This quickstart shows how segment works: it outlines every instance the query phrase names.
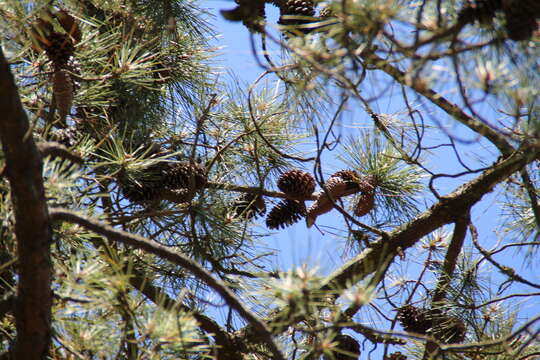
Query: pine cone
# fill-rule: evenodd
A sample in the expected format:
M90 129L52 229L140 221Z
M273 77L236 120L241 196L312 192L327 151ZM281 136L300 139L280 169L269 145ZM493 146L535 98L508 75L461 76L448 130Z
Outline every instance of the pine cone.
M540 2L537 0L502 0L502 6L505 17L508 36L511 40L518 41L527 40L531 38L533 33L538 29L538 20L540 17Z
M52 79L54 99L62 122L65 122L66 117L70 112L71 107L73 100L73 83L70 75L67 70L63 69L59 69L54 72Z
M363 216L367 214L374 208L375 196L374 192L365 192L367 193L362 193L359 197L354 209L354 214L359 217Z
M312 175L308 173L301 170L291 170L282 174L279 178L277 182L278 188L282 191L289 197L293 199L303 200L314 192L316 183Z
M63 68L67 63L74 52L74 44L71 37L67 34L63 33L53 32L48 35L47 39L49 43L45 48L45 50L50 60L52 61L56 68Z
M164 185L171 189L188 188L192 188L196 190L202 189L206 185L207 181L206 173L204 168L198 164L192 164L188 161L183 161L176 163L168 163L169 165L164 168L165 173L161 176L163 176Z
M360 355L360 348L359 344L356 339L348 335L339 334L333 339L337 344L336 348L351 354L356 354L353 356L349 355L336 351L333 352L333 358L325 355L324 358L326 360L334 359L337 360L347 360L358 359Z
M249 219L262 215L266 212L266 205L264 199L261 195L251 194L245 193L236 199L232 206L236 218L237 217L243 217Z
M351 182L358 182L360 178L360 177L357 172L353 170L348 169L346 170L340 170L330 176L333 177L338 177L346 181Z
M465 339L466 331L466 327L464 323L458 317L451 316L444 314L440 314L432 317L433 327L429 330L429 334L440 341L444 343L462 343Z
M405 305L398 309L397 319L400 323L404 330L408 332L413 332L419 334L426 334L431 327L432 327L433 323L428 310L420 309L411 305Z
M132 202L141 203L151 202L159 199L162 192L165 187L163 181L163 174L169 167L171 163L159 162L148 167L144 170L143 175L139 178L135 179L124 172L122 172L118 178L118 183L125 197Z
M458 22L464 24L475 23L473 22L478 21L483 24L490 24L492 23L497 11L502 9L502 0L476 0L466 4L460 11L458 15Z
M389 356L384 357L384 360L407 360L407 356L404 355L400 352L394 352L394 353L387 355Z
M284 228L295 223L305 216L306 212L305 205L301 202L295 200L291 200L287 199L287 200L282 201L272 208L266 219L266 224L269 229L275 229Z
M281 8L280 6L281 15L291 15L312 16L315 14L315 6L313 1L309 0L287 0L283 2Z
M308 23L312 20L304 19L290 19L285 17L290 16L306 16L311 17L315 15L315 6L313 1L307 0L285 0L279 5L280 9L280 17L277 24L284 25L298 25ZM311 29L302 29L302 31L307 33Z
M312 226L319 215L326 213L333 209L335 200L336 201L347 192L347 182L339 177L330 177L323 186L327 191L322 190L318 195L316 200L309 208L307 212L306 223L308 227ZM331 195L332 199L327 196L327 192Z

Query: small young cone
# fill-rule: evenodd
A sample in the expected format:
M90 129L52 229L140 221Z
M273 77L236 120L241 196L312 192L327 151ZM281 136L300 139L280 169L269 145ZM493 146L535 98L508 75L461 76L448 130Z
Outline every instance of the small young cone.
M304 171L300 170L291 170L282 174L277 181L277 185L279 189L292 199L303 200L314 192L316 184L314 179L312 175Z
M374 192L367 192L369 193L365 193L361 194L356 205L354 209L354 214L359 217L363 216L367 214L374 208L375 196Z
M56 105L62 122L65 122L66 117L70 112L71 107L73 100L73 83L71 78L67 70L63 69L59 69L54 72L52 80L53 84L53 92L55 100Z
M316 200L309 208L307 213L306 222L308 228L312 226L315 222L318 216L328 212L333 209L335 201L346 194L347 190L347 182L339 177L330 177L326 182L324 186L326 191L322 190L318 195ZM331 199L327 194L327 191L331 195Z

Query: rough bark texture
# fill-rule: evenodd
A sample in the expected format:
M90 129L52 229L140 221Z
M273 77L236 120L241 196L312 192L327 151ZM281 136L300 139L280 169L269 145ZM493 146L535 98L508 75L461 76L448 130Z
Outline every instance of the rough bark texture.
M0 48L0 138L6 161L6 173L11 189L11 197L15 219L15 234L17 239L18 267L18 284L15 311L17 338L12 354L13 359L22 360L45 359L50 343L52 294L51 287L52 266L50 256L51 230L43 185L41 156L33 140L27 117L22 107L16 86L8 64Z

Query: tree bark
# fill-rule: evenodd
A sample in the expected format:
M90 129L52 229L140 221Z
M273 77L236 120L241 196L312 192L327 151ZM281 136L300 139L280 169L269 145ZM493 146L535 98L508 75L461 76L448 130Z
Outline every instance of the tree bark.
M0 138L6 161L6 174L10 184L13 209L15 220L15 233L17 241L18 269L18 280L15 313L17 336L11 358L19 360L43 359L47 356L50 343L52 294L51 290L52 268L50 249L52 234L46 202L42 174L42 160L33 138L28 119L20 101L19 94L8 64L0 48Z

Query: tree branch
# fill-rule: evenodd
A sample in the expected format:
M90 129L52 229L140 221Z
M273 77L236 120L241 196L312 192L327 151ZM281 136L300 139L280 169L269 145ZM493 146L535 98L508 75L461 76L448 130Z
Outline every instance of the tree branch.
M134 248L143 250L158 256L182 267L191 272L219 294L220 294L230 307L236 310L262 337L273 354L276 360L285 360L280 350L274 341L270 332L266 324L247 308L242 303L228 287L218 280L213 277L211 273L186 256L172 251L163 245L137 235L115 229L109 226L68 210L56 208L50 210L51 218L56 221L65 221L83 226L85 228L105 237L110 241L117 242L130 246Z
M538 198L537 191L534 186L533 181L532 183L531 179L525 167L521 172L522 180L530 200L532 210L536 225L540 232L540 206L538 202Z
M456 220L453 235L448 248L438 282L431 301L432 308L436 308L445 298L447 289L453 275L459 255L463 246L469 224L470 224L470 216L468 212ZM423 359L427 359L437 351L437 343L429 341L426 344L424 355Z
M44 359L47 355L51 339L51 317L52 295L51 287L52 275L52 265L50 255L50 246L52 235L46 202L42 174L42 165L41 156L34 142L28 119L21 103L16 85L2 50L0 50L0 138L6 161L6 174L10 183L13 208L15 219L15 233L17 241L18 261L18 275L17 298L15 309L15 316L17 336L12 358L23 360Z

